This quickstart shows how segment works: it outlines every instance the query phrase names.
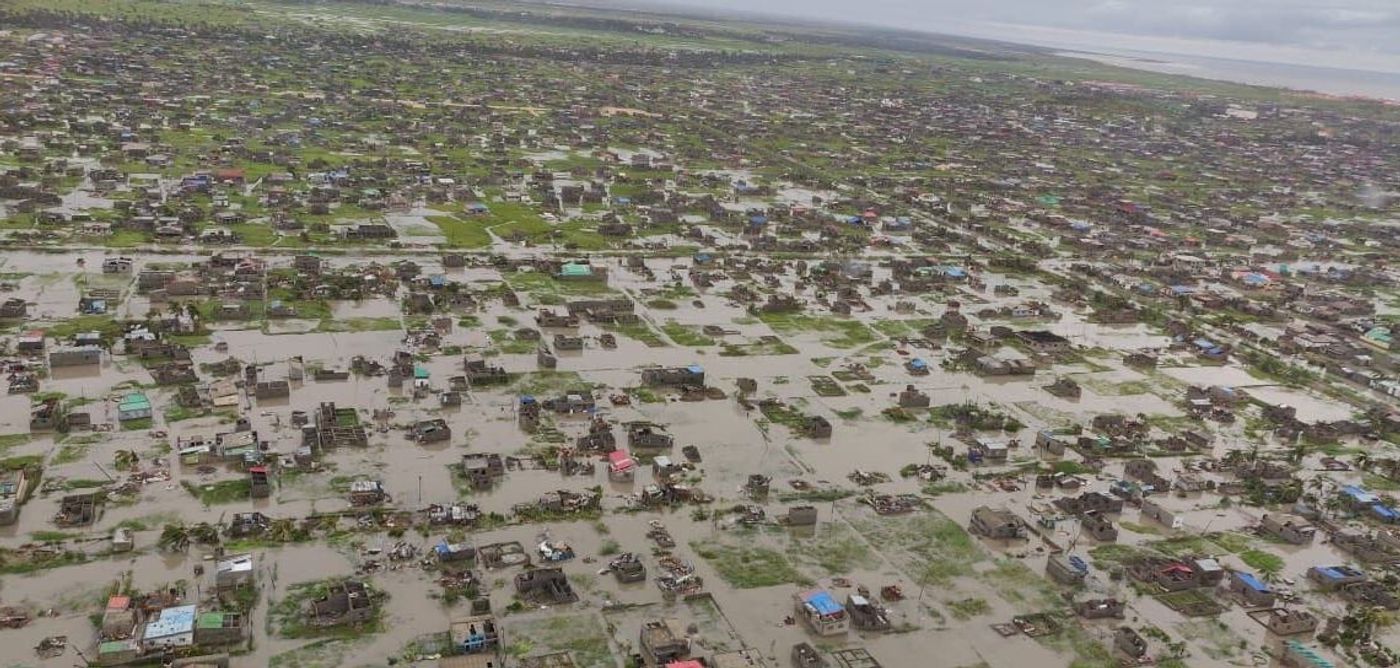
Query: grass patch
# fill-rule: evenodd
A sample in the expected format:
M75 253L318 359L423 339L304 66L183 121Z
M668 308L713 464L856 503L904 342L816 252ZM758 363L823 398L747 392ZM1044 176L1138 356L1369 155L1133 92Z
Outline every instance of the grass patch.
M713 542L692 541L690 545L697 555L704 558L730 586L740 589L747 589L789 584L804 584L808 582L792 565L783 554L772 549L748 545L736 546Z
M966 598L968 599L944 601L944 605L952 614L955 619L962 620L966 620L978 616L989 614L991 611L991 606L986 600L979 598Z
M854 527L863 535L869 544L878 546L887 557L916 582L946 586L955 578L973 574L973 564L984 560L984 555L964 528L935 509L915 515L865 518L853 522Z
M954 494L967 492L970 488L964 483L957 481L940 481L927 484L921 489L921 493L928 496L937 496L945 494Z
M501 352L507 354L526 354L534 352L540 344L536 341L525 340L515 337L512 331L507 329L498 329L487 332L492 344Z
M756 356L769 355L786 355L799 353L798 349L774 337L771 341L758 341L741 344L724 343L719 354L723 357Z
M815 333L824 344L834 348L852 348L875 342L878 338L876 333L859 321L827 316L819 316L796 313L762 313L757 317L776 332L788 335L805 332Z
M250 482L245 478L240 479L220 481L215 483L199 485L186 481L181 482L182 487L193 496L199 499L201 503L207 506L245 501L250 498Z
M606 330L640 342L649 347L665 347L667 344L653 329L643 322L621 324L612 324L605 326Z
M938 321L932 319L913 319L909 320L878 320L872 323L872 328L891 339L921 337L921 330Z
M570 371L537 371L537 372L521 374L512 387L513 391L522 394L541 396L589 386L578 373Z
M321 332L349 332L394 331L401 329L401 324L399 318L385 317L353 317L351 318L329 318L321 320L316 331Z
M54 466L60 466L77 462L83 460L86 456L89 449L89 445L85 443L65 443L60 448L50 463Z
M153 424L153 419L149 417L123 421L120 423L122 431L136 431L149 430Z
M869 546L855 531L842 522L825 522L820 525L811 538L799 538L794 535L785 549L788 560L819 577L845 575L856 569L875 569L881 563Z
M32 440L31 434L6 434L0 436L0 452L7 451L15 447L26 444Z
M519 657L557 652L568 652L576 665L582 668L614 668L617 664L608 640L609 633L601 619L596 614L554 615L512 623L510 629L510 644L505 648L509 656Z
M445 239L445 246L452 248L482 248L490 246L492 242L490 234L486 229L487 225L479 219L463 220L455 216L445 215L432 215L425 218L438 227Z
M1284 566L1284 559L1272 553L1259 550L1247 550L1237 555L1244 563L1262 574L1275 574L1281 572Z
M714 339L701 333L699 326L691 325L683 325L669 320L661 329L676 345L688 347L697 347L712 346L717 343Z

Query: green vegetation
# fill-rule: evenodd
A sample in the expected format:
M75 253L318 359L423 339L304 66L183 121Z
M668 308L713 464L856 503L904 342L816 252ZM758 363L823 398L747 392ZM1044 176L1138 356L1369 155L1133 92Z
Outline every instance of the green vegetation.
M872 569L880 567L880 560L861 536L843 522L834 521L821 523L813 535L806 537L796 534L790 534L784 553L789 562L800 568L804 572L817 578L846 575L858 569Z
M557 652L568 652L579 668L614 668L617 664L608 639L609 634L602 620L595 614L555 614L511 623L510 644L504 649L507 656L522 657Z
M429 221L435 224L441 231L446 240L446 246L450 248L483 248L489 246L492 240L485 221L475 218L464 220L456 216L435 215L426 217Z
M701 334L699 326L678 324L674 321L668 321L661 329L676 345L688 347L702 347L715 345L716 341L708 336Z
M1273 576L1279 574L1284 566L1284 559L1274 554L1259 550L1246 550L1238 555L1243 562L1264 576Z
M53 466L60 466L77 462L82 460L86 457L89 447L86 443L64 443L49 463Z
M935 424L945 428L954 426L979 431L1017 431L1025 427L1022 423L1004 412L994 407L986 407L971 403L937 405L929 410L929 420Z
M663 347L668 344L649 326L644 322L638 322L621 324L617 323L605 325L605 329L642 343L649 347Z
M299 583L289 586L282 599L270 602L267 624L283 638L310 638L321 637L356 638L383 631L383 620L379 605L384 594L374 590L369 591L377 612L369 622L360 624L347 624L325 625L317 624L308 612L310 603L314 600L325 597L332 587L341 582L342 578L330 578L323 580Z
M703 558L732 586L739 589L759 588L785 584L804 584L808 582L792 565L783 554L772 549L750 545L731 545L712 541L692 541L690 545L697 555Z
M17 446L26 444L32 440L31 434L5 434L0 436L0 453L5 452Z
M982 598L967 598L965 599L944 601L944 606L952 613L953 617L959 620L965 620L991 613L991 605Z
M921 337L923 329L938 321L931 319L888 320L881 319L872 323L872 328L891 339Z
M181 481L182 487L206 506L240 502L250 498L250 481L246 478L221 481L213 483L197 485L188 481Z
M535 352L540 342L517 338L510 329L497 329L488 331L489 337L496 348L506 354L526 354Z
M972 575L974 564L984 560L984 556L969 534L958 524L935 510L922 513L900 516L869 518L851 522L869 544L880 546L881 552L913 580L921 584L948 586L954 578Z
M857 320L837 318L832 316L820 316L797 313L760 313L758 317L776 332L789 335L804 333L815 333L822 342L831 347L845 349L864 345L877 341L877 334Z

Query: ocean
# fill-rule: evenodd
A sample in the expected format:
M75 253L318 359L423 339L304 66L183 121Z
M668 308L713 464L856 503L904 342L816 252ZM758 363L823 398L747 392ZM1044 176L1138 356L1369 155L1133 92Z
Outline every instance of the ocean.
M1242 60L1175 54L1121 50L1115 49L1111 51L1095 51L1061 50L1058 55L1089 59L1112 65L1142 70L1248 84L1317 92L1331 95L1389 100L1400 103L1400 73L1393 73Z

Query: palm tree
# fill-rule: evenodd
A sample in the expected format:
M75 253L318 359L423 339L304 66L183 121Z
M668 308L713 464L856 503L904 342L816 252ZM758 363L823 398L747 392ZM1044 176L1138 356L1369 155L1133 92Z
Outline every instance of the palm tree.
M134 450L118 450L114 456L114 465L116 469L126 471L135 469L139 461L139 456Z
M217 544L220 540L218 527L214 526L207 522L201 522L188 530L188 534L189 538L196 542L203 544Z
M291 519L283 518L275 520L270 524L267 534L269 539L276 542L289 542L295 540L298 532L295 522Z
M187 550L191 541L191 536L189 530L182 524L166 524L163 529L160 537L158 540L158 546L162 549L169 551L177 551L182 552Z

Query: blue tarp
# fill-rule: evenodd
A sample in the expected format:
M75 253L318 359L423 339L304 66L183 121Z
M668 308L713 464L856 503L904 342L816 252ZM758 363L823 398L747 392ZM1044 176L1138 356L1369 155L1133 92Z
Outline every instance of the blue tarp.
M927 368L927 364L922 358L916 358L910 361L910 367L916 369L923 369Z
M1248 587L1253 590L1259 592L1269 592L1270 588L1264 583L1258 580L1254 575L1244 572L1236 572L1236 576Z
M1332 580L1339 580L1348 577L1348 573L1344 573L1336 567L1324 567L1318 569L1318 572L1327 579Z
M1350 497L1355 503L1362 504L1372 504L1379 501L1379 497L1372 493L1356 485L1346 485L1341 488L1341 493Z
M804 603L812 608L820 615L826 616L841 613L844 609L832 596L829 592L823 591L809 593L805 598Z

